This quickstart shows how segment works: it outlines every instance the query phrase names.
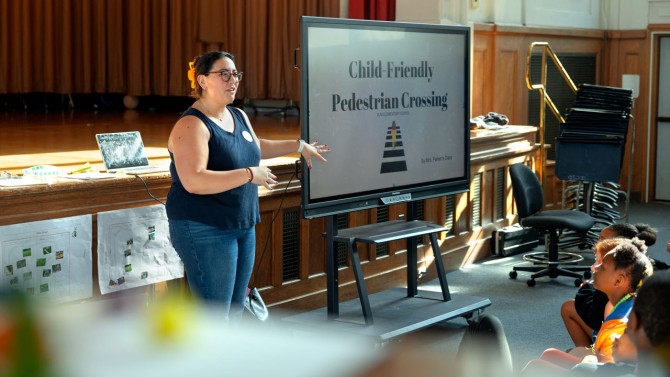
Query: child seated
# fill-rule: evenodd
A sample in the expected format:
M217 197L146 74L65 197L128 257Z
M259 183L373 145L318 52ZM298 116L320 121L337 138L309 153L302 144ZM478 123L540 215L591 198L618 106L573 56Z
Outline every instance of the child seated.
M591 334L598 331L607 313L611 310L611 306L607 306L608 300L606 295L595 290L590 282L585 282L579 289L574 299L566 301L561 308L561 315L569 335L577 347L584 347L591 344ZM646 254L646 248L655 244L656 240L656 230L646 224L612 224L601 231L599 241L612 238L620 237L631 239L636 237L643 241L646 247L640 250ZM596 260L594 264L599 262L600 257L594 249Z
M533 360L526 366L525 371L558 370L568 370L580 362L609 363L613 361L612 354L612 348L614 340L622 335L626 327L627 318L631 308L634 295L644 279L651 275L653 270L650 261L640 249L644 245L638 240L617 239L599 241L595 249L603 253L601 262L594 265L593 270L593 282L594 288L606 294L612 309L604 321L589 347L577 347L569 353L555 349L547 349L538 360Z

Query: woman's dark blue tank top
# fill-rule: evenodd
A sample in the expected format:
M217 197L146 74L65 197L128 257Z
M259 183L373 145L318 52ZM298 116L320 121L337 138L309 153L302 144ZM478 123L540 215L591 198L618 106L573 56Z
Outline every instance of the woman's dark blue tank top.
M249 228L260 222L258 187L255 183L248 183L230 190L216 194L201 195L189 193L181 184L174 162L174 155L170 153L171 160L170 171L172 178L172 184L167 197L166 210L169 219L191 220L225 229L242 229ZM209 154L207 169L217 171L225 171L249 167L258 166L261 158L261 152L251 135L251 131L240 110L229 106L228 110L232 114L234 122L234 131L230 133L222 129L201 112L193 108L187 109L181 116L195 116L203 122L211 134L208 144Z

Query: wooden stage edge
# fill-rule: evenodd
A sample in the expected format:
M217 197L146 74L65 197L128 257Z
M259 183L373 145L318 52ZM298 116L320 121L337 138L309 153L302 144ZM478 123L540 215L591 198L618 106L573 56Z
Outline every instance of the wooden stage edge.
M88 162L98 171L105 170L95 138L95 134L130 131L140 131L149 158L152 164L161 164L170 160L167 150L167 141L172 128L184 108L179 111L168 111L154 112L146 110L140 111L129 110L123 111L74 111L10 113L0 114L0 171L7 171L13 174L20 174L24 168L39 165L53 165L67 171ZM270 139L298 139L300 134L299 116L262 115L248 114L253 128L259 137Z
M299 157L297 153L283 158L264 161L279 178L280 188L259 191L262 222L257 225L257 234L273 236L257 243L258 264L254 280L268 306L282 309L304 311L323 307L326 302L327 283L325 275L325 219L294 220L300 212L301 198L300 180L293 179L295 171L294 161ZM183 109L171 112L127 111L24 113L0 113L0 169L17 174L24 168L37 165L55 165L65 171L89 161L99 171L103 168L95 137L97 133L140 131L153 164L160 164L169 159L166 144L172 128ZM494 229L510 225L515 219L511 188L506 169L512 164L532 161L539 151L535 141L537 128L528 126L511 126L505 131L471 131L470 167L478 195L464 194L424 200L424 220L441 225L450 217L453 233L440 235L440 252L447 271L489 254L489 238ZM101 212L146 206L157 204L146 191L164 200L171 185L170 173L148 175L142 182L131 176L123 176L109 180L79 181L66 179L47 185L0 188L3 210L0 214L0 226L84 215L93 215L93 297L100 297L97 276L97 214ZM377 258L375 249L361 248L361 259L366 261L365 270L368 293L373 294L407 284L407 260L402 243L389 243L386 256ZM297 139L300 134L300 121L297 116L257 115L250 114L251 123L259 137L270 139ZM339 274L339 292L341 302L357 296L352 269L343 268ZM385 339L416 327L398 323L384 324L383 317L375 315L377 333L370 335ZM373 223L377 217L374 209L349 213L346 219L350 227ZM395 204L388 207L389 220L406 215L405 204ZM467 315L468 310L454 310L446 303L440 303L442 312L452 312L449 317ZM424 247L420 251L422 268L433 262L424 258L434 252ZM474 311L486 305L482 299L466 304ZM448 319L441 316L429 316L418 321L424 323ZM379 302L381 306L398 299L397 293ZM313 313L315 323L324 320L322 313ZM260 256L266 242L270 242L265 259ZM428 268L424 280L437 277ZM347 305L343 305L341 319L347 319ZM295 275L284 278L284 270L295 271ZM285 235L295 238L285 246ZM360 305L350 313L355 317L360 311ZM479 222L472 221L475 210L479 215ZM182 290L183 278L175 284ZM422 299L419 304L433 304Z

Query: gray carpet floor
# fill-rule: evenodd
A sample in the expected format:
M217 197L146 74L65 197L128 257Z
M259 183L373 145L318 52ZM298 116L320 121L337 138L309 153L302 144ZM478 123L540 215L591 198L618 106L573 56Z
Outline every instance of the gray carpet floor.
M520 254L508 258L491 257L485 260L449 273L447 276L451 292L490 298L493 304L483 312L496 315L503 323L512 354L515 369L519 370L530 360L536 358L547 348L569 349L573 346L560 315L560 307L563 302L574 297L577 289L572 278L560 277L553 279L547 277L537 279L536 287L528 287L526 283L528 273L520 272L517 279L510 279L508 274L513 266L523 262ZM649 249L649 256L670 264L670 255L665 248L666 241L670 239L670 203L655 202L647 204L630 204L628 223L647 223L657 229L657 243ZM455 354L467 324L466 319L459 318L438 324L412 335L424 337L426 347L448 354ZM435 280L422 285L422 289L439 290L439 283ZM591 263L593 257L590 250L579 251L586 259L584 263ZM539 246L537 251L541 251L544 246Z

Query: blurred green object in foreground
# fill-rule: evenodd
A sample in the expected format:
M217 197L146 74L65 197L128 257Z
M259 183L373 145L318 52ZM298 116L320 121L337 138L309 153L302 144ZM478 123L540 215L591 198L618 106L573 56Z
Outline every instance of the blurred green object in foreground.
M0 377L33 377L52 376L49 370L43 342L35 318L34 308L25 296L15 292L9 292L1 291L0 296Z

